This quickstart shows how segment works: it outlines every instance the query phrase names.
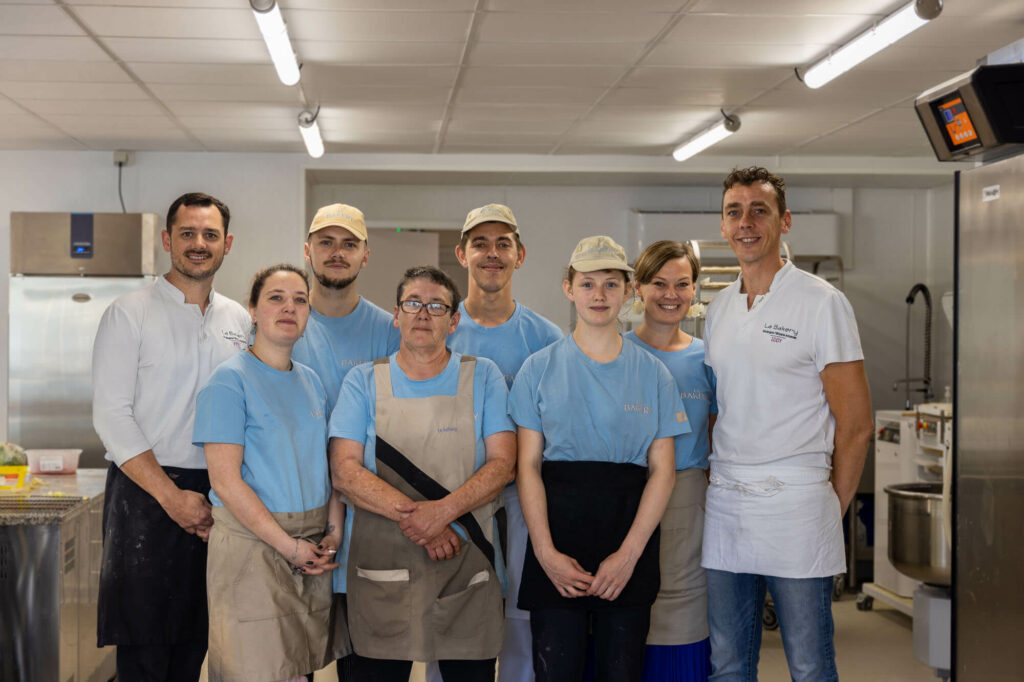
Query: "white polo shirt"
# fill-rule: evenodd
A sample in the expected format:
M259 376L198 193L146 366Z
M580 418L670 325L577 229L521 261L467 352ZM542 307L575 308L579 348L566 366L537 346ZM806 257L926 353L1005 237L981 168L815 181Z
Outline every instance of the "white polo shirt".
M184 303L184 293L161 276L153 285L118 297L104 312L98 329L93 351L93 424L107 451L105 458L120 466L133 457L152 449L159 465L195 469L207 468L203 449L192 444L193 424L197 394L218 364L248 346L251 317L240 304L212 291L204 316L198 305Z
M829 482L835 427L819 374L827 364L863 360L855 318L847 297L826 282L787 263L775 276L767 294L758 296L750 310L739 280L721 291L709 307L704 339L707 345L706 362L716 374L719 414L714 430L702 566L706 568L791 578L824 577L845 571L845 557L838 500Z

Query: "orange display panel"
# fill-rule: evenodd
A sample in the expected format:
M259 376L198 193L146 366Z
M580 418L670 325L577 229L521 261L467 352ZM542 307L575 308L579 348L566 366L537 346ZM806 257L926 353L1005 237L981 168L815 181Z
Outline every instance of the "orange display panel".
M979 138L961 97L939 104L937 108L941 121L944 125L949 142L954 149L962 147L978 141Z

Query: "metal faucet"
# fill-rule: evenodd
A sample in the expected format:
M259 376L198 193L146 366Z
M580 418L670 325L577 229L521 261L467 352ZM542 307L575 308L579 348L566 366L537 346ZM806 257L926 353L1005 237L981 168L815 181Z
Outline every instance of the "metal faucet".
M921 392L926 400L932 395L931 386L932 381L931 372L931 339L932 307L930 291L924 283L918 283L913 286L905 299L907 304L905 352L905 368L906 374L904 378L896 380L893 385L893 391L897 391L901 383L906 385L905 409L911 409L911 392ZM924 334L924 365L922 377L910 377L910 322L912 306L919 292L924 296L926 311ZM921 382L923 387L912 389L911 384Z

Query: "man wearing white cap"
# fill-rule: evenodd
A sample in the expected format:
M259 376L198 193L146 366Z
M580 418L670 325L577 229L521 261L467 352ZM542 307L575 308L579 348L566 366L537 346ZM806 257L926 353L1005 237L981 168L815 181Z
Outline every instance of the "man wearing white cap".
M319 376L327 393L329 411L333 411L344 377L353 367L389 355L398 349L400 339L398 330L393 327L392 315L358 295L356 279L368 261L370 253L364 216L358 208L338 203L319 208L310 226L304 248L305 258L313 275L310 297L311 310L304 335L294 346L292 358L312 368ZM337 558L342 567L334 572L335 609L345 609L346 570L352 515L347 513L343 544ZM345 618L335 618L334 623L345 623ZM335 633L339 637L347 637L347 633Z
M525 260L526 253L515 217L507 205L489 204L470 211L463 226L460 244L456 248L456 257L469 274L468 296L460 306L461 322L448 343L452 350L493 360L502 372L509 388L527 357L561 338L562 334L557 326L515 300L512 294L512 276ZM498 671L499 682L525 682L533 680L529 613L515 607L527 539L527 532L514 483L505 489L503 496L507 521L507 546L508 594L506 602L505 638Z

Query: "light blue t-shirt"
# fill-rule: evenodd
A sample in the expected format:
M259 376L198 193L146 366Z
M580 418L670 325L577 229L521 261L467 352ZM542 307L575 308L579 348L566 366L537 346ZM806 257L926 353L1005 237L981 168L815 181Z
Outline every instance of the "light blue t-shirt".
M709 414L717 414L718 409L715 397L715 379L712 369L704 364L705 346L701 339L693 338L690 344L682 350L669 352L658 350L644 342L632 330L623 336L661 361L669 370L675 380L687 413L692 431L675 437L676 471L693 468L707 469L710 444L707 427Z
M389 355L398 349L400 341L400 332L393 324L393 316L361 296L359 302L350 314L343 317L329 317L311 309L305 332L293 349L292 358L314 369L322 381L328 397L328 412L332 411L345 376L353 367Z
M563 335L560 329L550 321L521 304L516 303L514 312L508 320L496 327L485 327L475 322L466 311L464 300L459 307L461 315L459 325L454 333L449 337L448 347L461 353L488 358L494 361L503 373L507 386L511 387L517 373L527 357L560 339Z
M284 372L264 364L247 351L227 359L215 370L197 397L193 441L198 447L208 443L230 443L244 446L241 475L270 512L301 512L327 505L331 490L327 453L326 412L327 397L321 382L313 370L295 361L291 370ZM214 491L209 494L213 505L224 506Z
M364 443L364 467L376 474L375 448L376 444L375 417L376 389L372 363L355 367L344 379L338 401L338 406L331 415L328 432L330 438L343 438ZM475 426L476 458L474 471L486 463L484 438L503 431L515 432L515 426L507 414L507 389L497 365L485 358L477 358L473 384L473 406ZM453 396L457 394L459 371L462 354L453 351L447 366L439 375L425 380L410 380L398 366L395 353L389 356L393 396L397 398L425 398L438 395ZM335 592L347 592L345 570L337 569L334 578ZM348 557L348 540L351 536L351 514L347 515L346 542L340 561L345 567Z
M549 461L592 461L635 464L647 467L647 450L654 439L675 436L692 431L674 379L664 365L634 344L624 342L619 356L611 362L599 363L586 356L569 335L529 357L520 369L510 393L509 413L517 425L544 433L543 459Z

